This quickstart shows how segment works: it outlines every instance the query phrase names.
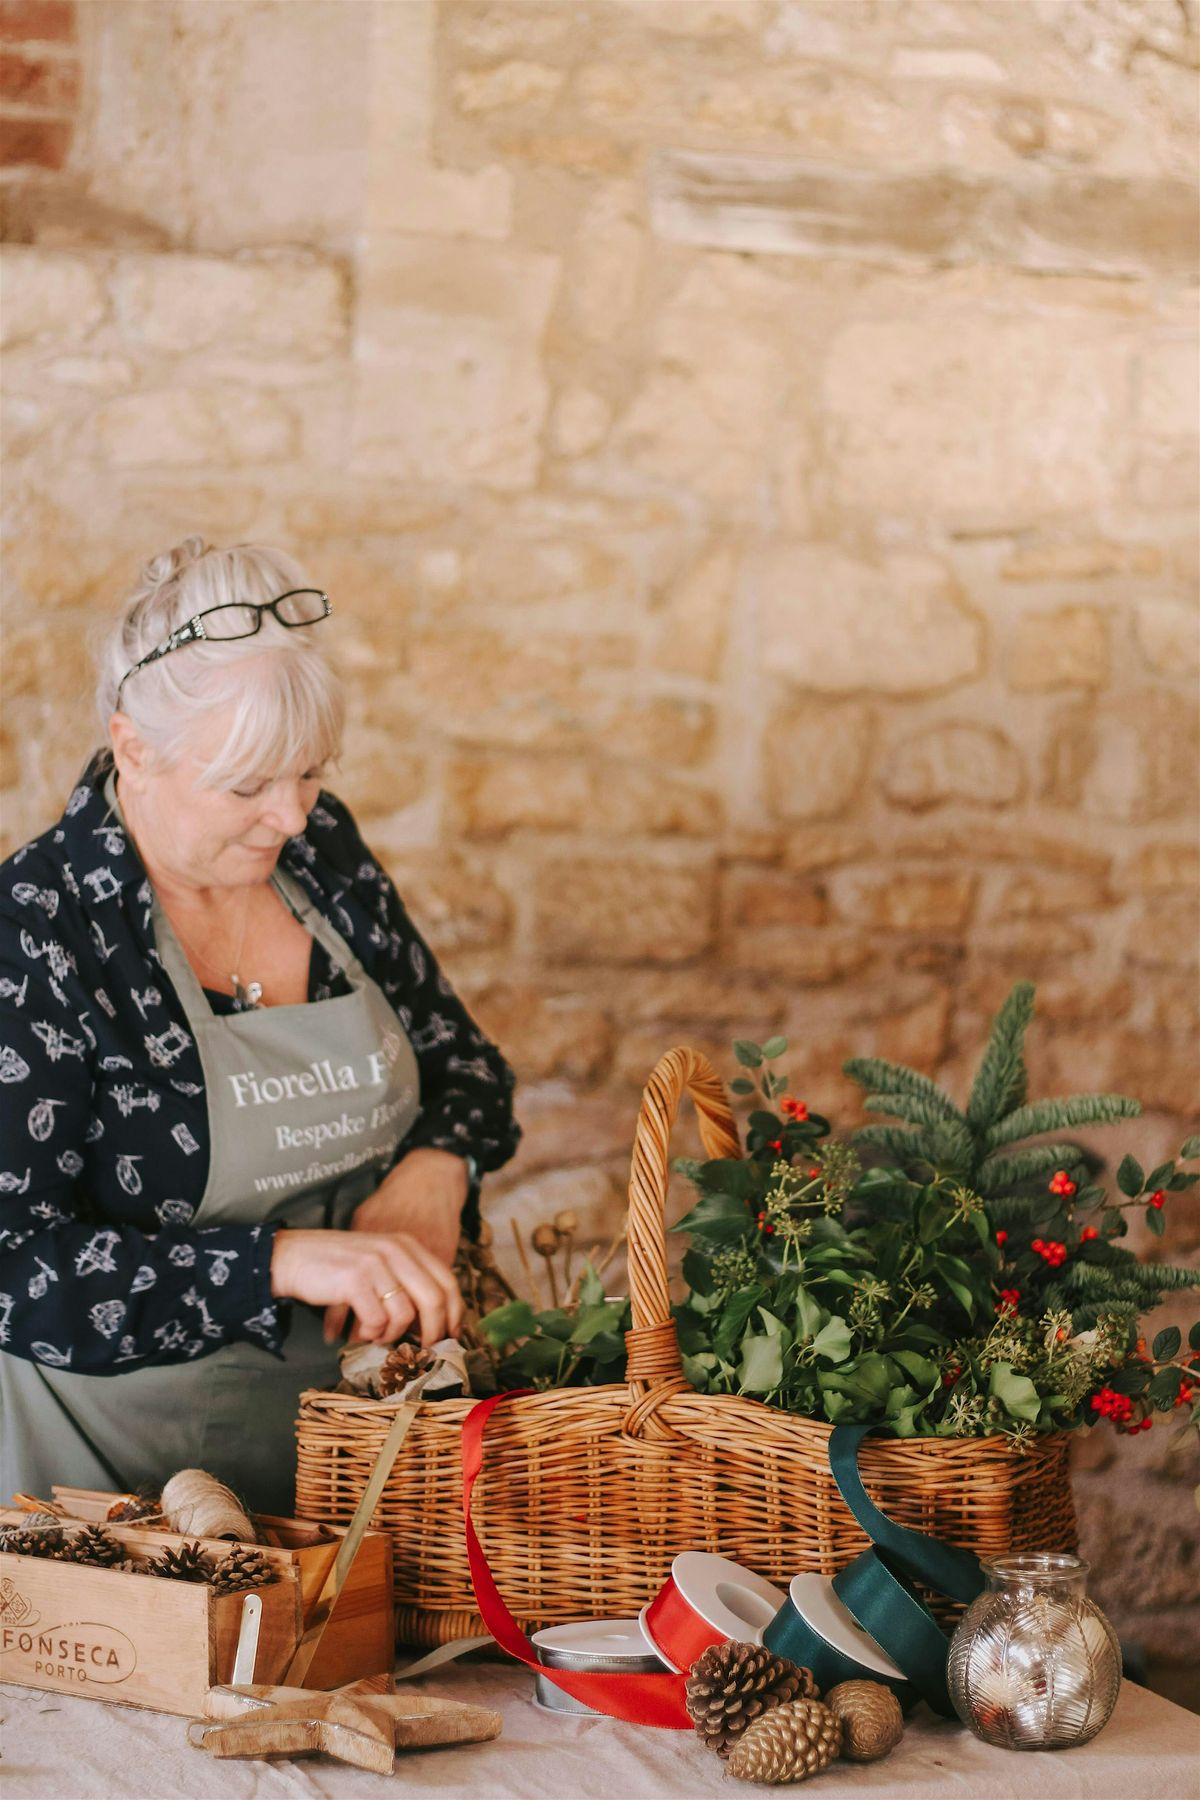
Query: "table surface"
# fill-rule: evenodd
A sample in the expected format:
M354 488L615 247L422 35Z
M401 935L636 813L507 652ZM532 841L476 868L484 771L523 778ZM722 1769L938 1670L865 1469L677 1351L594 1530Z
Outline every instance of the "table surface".
M513 1666L478 1663L442 1669L413 1685L432 1694L492 1706L504 1716L502 1737L486 1744L399 1756L395 1776L409 1794L436 1794L440 1800L681 1800L721 1793L727 1800L764 1791L730 1781L720 1760L687 1734L551 1713L532 1702L532 1676ZM5 1734L0 1779L6 1800L211 1800L362 1800L381 1791L382 1778L320 1757L273 1762L216 1760L186 1744L186 1721L178 1717L10 1686L0 1688ZM837 1763L820 1777L821 1796L865 1792L886 1800L1018 1800L1025 1795L1052 1800L1185 1800L1200 1795L1200 1719L1144 1690L1126 1683L1111 1722L1091 1744L1063 1753L1010 1753L984 1746L963 1728L917 1709L893 1755L876 1764Z

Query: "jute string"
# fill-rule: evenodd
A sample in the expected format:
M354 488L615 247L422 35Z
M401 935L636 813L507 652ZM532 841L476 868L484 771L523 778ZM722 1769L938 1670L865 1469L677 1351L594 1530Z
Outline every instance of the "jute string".
M184 1534L250 1543L258 1542L256 1530L237 1497L229 1488L202 1469L185 1469L173 1475L163 1488L161 1503L164 1516L171 1530Z

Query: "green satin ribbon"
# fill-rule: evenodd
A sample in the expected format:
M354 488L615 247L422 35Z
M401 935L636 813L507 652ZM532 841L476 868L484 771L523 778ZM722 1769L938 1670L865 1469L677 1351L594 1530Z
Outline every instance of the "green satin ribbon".
M763 1632L762 1644L774 1653L810 1670L820 1692L825 1693L838 1683L849 1680L868 1680L892 1689L905 1711L917 1698L911 1683L894 1679L872 1669L830 1644L807 1623L789 1600Z
M902 1526L885 1516L867 1495L858 1466L858 1450L871 1425L835 1426L829 1445L830 1467L842 1498L874 1545L834 1577L833 1589L861 1628L870 1634L933 1708L949 1717L955 1717L945 1682L949 1640L913 1586L914 1581L968 1605L984 1589L985 1579L978 1559L968 1552Z

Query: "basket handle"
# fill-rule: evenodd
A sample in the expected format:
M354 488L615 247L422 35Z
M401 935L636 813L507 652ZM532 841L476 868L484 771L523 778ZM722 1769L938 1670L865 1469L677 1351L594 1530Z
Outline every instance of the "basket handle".
M685 1386L675 1326L670 1313L666 1244L665 1205L670 1168L669 1149L671 1131L683 1094L690 1094L696 1109L703 1148L710 1159L741 1157L737 1130L723 1083L706 1056L692 1048L676 1047L665 1054L653 1070L644 1091L636 1129L630 1180L628 1222L628 1258L633 1329L625 1335L628 1352L627 1377L636 1400L648 1387Z

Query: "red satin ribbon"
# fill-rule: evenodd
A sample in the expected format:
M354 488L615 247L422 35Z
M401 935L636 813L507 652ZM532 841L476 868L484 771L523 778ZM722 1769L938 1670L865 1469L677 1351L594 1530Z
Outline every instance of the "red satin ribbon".
M701 1617L681 1595L672 1577L666 1583L646 1609L645 1626L659 1654L678 1669L687 1670L711 1646L725 1641L727 1634Z
M609 1716L637 1724L687 1730L693 1729L684 1701L684 1676L669 1673L655 1674L590 1673L549 1668L540 1663L532 1645L520 1629L499 1592L471 1519L471 1495L483 1464L483 1435L488 1419L497 1406L519 1397L519 1393L505 1393L477 1403L464 1420L461 1439L464 1523L470 1573L481 1617L502 1649L577 1700Z

